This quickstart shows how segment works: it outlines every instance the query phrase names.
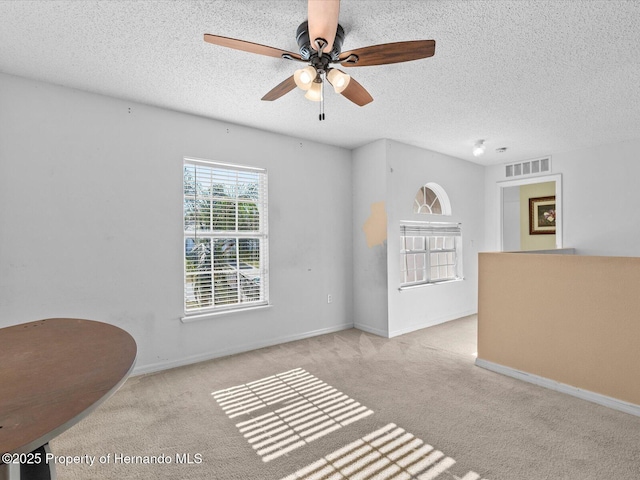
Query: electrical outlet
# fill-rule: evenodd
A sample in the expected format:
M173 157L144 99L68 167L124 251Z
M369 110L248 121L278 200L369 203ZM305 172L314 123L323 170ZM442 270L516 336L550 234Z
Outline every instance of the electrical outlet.
M332 296L333 295L329 294L327 296L327 302L328 304L332 303Z

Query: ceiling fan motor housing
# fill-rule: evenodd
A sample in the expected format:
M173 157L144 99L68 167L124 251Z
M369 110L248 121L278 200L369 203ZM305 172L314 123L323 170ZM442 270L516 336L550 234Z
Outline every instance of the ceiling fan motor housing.
M308 26L308 22L304 21L298 28L296 34L296 39L299 46L300 54L303 60L308 61L313 56L318 54L311 46L311 40L309 36ZM343 28L338 24L334 42L331 51L327 54L323 54L329 56L332 63L338 61L345 35Z

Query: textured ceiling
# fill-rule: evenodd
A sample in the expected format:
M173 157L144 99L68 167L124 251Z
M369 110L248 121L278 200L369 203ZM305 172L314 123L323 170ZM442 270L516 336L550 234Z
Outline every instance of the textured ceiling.
M530 1L526 0L402 1L341 0L340 21L346 32L343 50L402 40L436 39L436 54L432 58L400 64L355 68L348 70L372 95L375 102L360 108L331 91L326 94L326 122L317 120L318 104L307 101L298 88L275 102L261 102L260 97L291 74L301 64L219 47L203 42L203 33L227 36L297 52L295 30L306 17L307 0L215 0L199 1L0 1L0 71L235 123L350 148L384 137L484 164L509 162L575 149L640 138L640 1ZM471 156L473 142L486 138L487 153L481 158ZM495 153L498 147L509 147L506 153Z

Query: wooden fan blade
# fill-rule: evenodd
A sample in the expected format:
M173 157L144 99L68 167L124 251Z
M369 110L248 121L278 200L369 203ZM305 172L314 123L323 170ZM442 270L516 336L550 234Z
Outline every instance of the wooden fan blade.
M308 31L312 49L317 50L315 40L319 38L324 39L327 43L322 52L329 53L333 46L338 25L338 20L340 4L340 0L308 0Z
M304 61L299 54L279 49L250 42L231 38L208 34L204 34L204 40L209 43L246 52L259 54L279 58L288 58L300 61Z
M273 101L281 97L295 88L296 84L294 80L294 75L288 78L279 84L266 94L261 100L266 101Z
M416 41L410 41L390 43L371 46L366 47L341 53L339 57L342 66L347 67L354 67L380 65L404 62L430 57L434 55L435 51L435 40L418 40Z
M354 103L360 106L363 106L373 101L373 98L365 88L351 77L347 87L340 93L345 97Z

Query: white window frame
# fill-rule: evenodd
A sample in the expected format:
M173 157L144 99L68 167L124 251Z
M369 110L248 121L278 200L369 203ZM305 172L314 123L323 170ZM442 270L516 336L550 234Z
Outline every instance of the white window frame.
M460 223L442 222L419 222L407 221L400 224L400 290L422 286L446 283L463 280L462 232Z
M268 202L267 173L266 169L185 157L183 163L183 226L184 238L183 249L184 269L183 282L184 313L183 322L216 314L267 306L269 302L268 233ZM216 262L213 257L203 264L205 270L195 273L196 276L204 272L210 273L210 298L201 305L195 294L194 283L190 282L194 274L188 267L189 257L188 245L196 245L204 240L212 242L216 240L226 240L235 247L235 264L232 257L228 268L222 274L227 276L236 274L235 290L237 297L235 302L216 305L215 282ZM199 198L213 202L222 198L236 205L235 214L230 216L232 228L221 230L213 229L213 214L205 217L211 218L210 229L198 229L186 223L186 202L196 200L200 194ZM258 228L249 230L242 230L237 205L243 197L237 196L242 175L247 176L257 175L258 181L257 185L258 197L256 204L258 211ZM187 167L194 167L196 172L208 172L219 177L235 178L235 183L229 181L225 184L236 195L222 197L210 190L201 194L198 190L187 192L185 174ZM255 239L259 246L259 265L250 270L243 269L239 246L243 239ZM249 290L246 286L248 281L253 282ZM197 175L193 182L198 184ZM250 290L250 296L245 293Z
M423 214L451 216L451 204L448 196L443 188L438 183L430 182L420 187L413 202L414 213ZM430 190L434 194L436 198L429 204L426 203L426 190ZM439 202L441 213L433 213L433 207L436 201ZM421 192L423 196L423 202L418 202L417 197Z

